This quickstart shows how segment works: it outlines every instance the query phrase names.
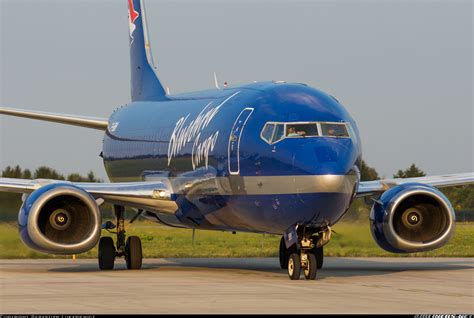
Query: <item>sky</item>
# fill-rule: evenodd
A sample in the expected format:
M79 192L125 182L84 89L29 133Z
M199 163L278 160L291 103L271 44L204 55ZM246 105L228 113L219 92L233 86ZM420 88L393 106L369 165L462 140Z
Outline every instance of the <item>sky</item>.
M364 159L383 176L390 177L398 170L414 163L430 175L474 171L473 82L473 1L360 1L338 0L334 1L198 0L159 1L147 0L146 5L149 30L155 60L161 81L174 93L213 88L213 72L217 72L219 81L234 84L263 80L285 80L289 82L302 82L336 96L356 121L361 133ZM0 70L0 106L107 118L115 108L130 101L130 80L127 1L109 0L0 0ZM65 174L76 172L84 174L91 170L106 181L106 176L101 159L102 132L77 127L10 117L0 116L0 168L16 164L32 169L42 165L50 166Z

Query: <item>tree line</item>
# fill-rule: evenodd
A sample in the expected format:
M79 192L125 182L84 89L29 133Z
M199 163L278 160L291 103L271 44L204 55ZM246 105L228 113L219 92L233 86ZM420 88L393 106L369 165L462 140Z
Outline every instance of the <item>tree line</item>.
M66 177L62 174L58 173L55 169L45 166L41 166L36 169L33 173L28 169L22 169L18 164L14 167L8 166L2 171L2 177L7 178L34 179L46 179L65 180L73 182L102 182L102 180L96 178L94 172L90 171L86 176L83 176L78 173L72 173L66 176Z
M404 170L398 170L396 174L393 175L393 178L407 178L422 177L427 175L413 163L411 166ZM368 166L364 160L362 160L361 165L360 174L361 172L361 181L369 181L376 180L380 179L379 175L375 169L375 168Z
M102 180L98 179L92 171L84 176L78 173L72 173L65 176L54 169L46 166L41 166L33 171L29 169L22 169L19 165L13 166L8 166L2 170L1 177L8 178L33 179L48 179L65 180L73 182L102 182ZM22 203L21 198L21 194L13 193L0 192L0 221L12 221L16 219Z

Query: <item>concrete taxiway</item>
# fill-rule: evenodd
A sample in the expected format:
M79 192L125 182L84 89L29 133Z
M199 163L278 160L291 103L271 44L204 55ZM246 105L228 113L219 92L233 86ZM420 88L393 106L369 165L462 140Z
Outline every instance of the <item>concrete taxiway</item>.
M114 271L99 271L96 260L0 260L0 313L474 313L474 258L326 258L324 268L320 270L316 281L306 281L302 275L301 281L289 281L286 271L279 269L278 260L274 258L233 259L145 259L143 270L127 271L123 260L118 260Z

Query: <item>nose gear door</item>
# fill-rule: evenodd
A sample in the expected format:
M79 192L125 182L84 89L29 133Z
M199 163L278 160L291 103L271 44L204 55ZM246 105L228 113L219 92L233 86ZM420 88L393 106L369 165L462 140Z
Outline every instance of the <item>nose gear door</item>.
M234 123L230 134L228 148L228 161L229 173L232 175L238 175L240 172L240 152L239 154L240 146L240 139L245 125L248 120L254 109L252 108L245 108L239 115Z

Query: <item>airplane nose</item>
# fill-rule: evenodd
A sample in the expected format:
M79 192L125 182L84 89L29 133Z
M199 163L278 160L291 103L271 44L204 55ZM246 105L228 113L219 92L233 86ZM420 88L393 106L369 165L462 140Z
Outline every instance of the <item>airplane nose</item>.
M293 169L305 174L320 175L346 175L352 170L357 158L357 152L352 142L352 140L344 138L314 138L313 140L303 143L295 153L293 163Z
M293 169L299 175L306 175L306 179L311 181L311 185L301 184L296 185L299 201L313 213L317 213L313 220L317 224L332 224L339 220L345 212L353 199L358 179L357 175L354 171L354 166L357 159L357 149L350 139L334 138L315 138L312 140L308 140L295 152L293 162ZM321 202L324 202L322 210L321 206Z

